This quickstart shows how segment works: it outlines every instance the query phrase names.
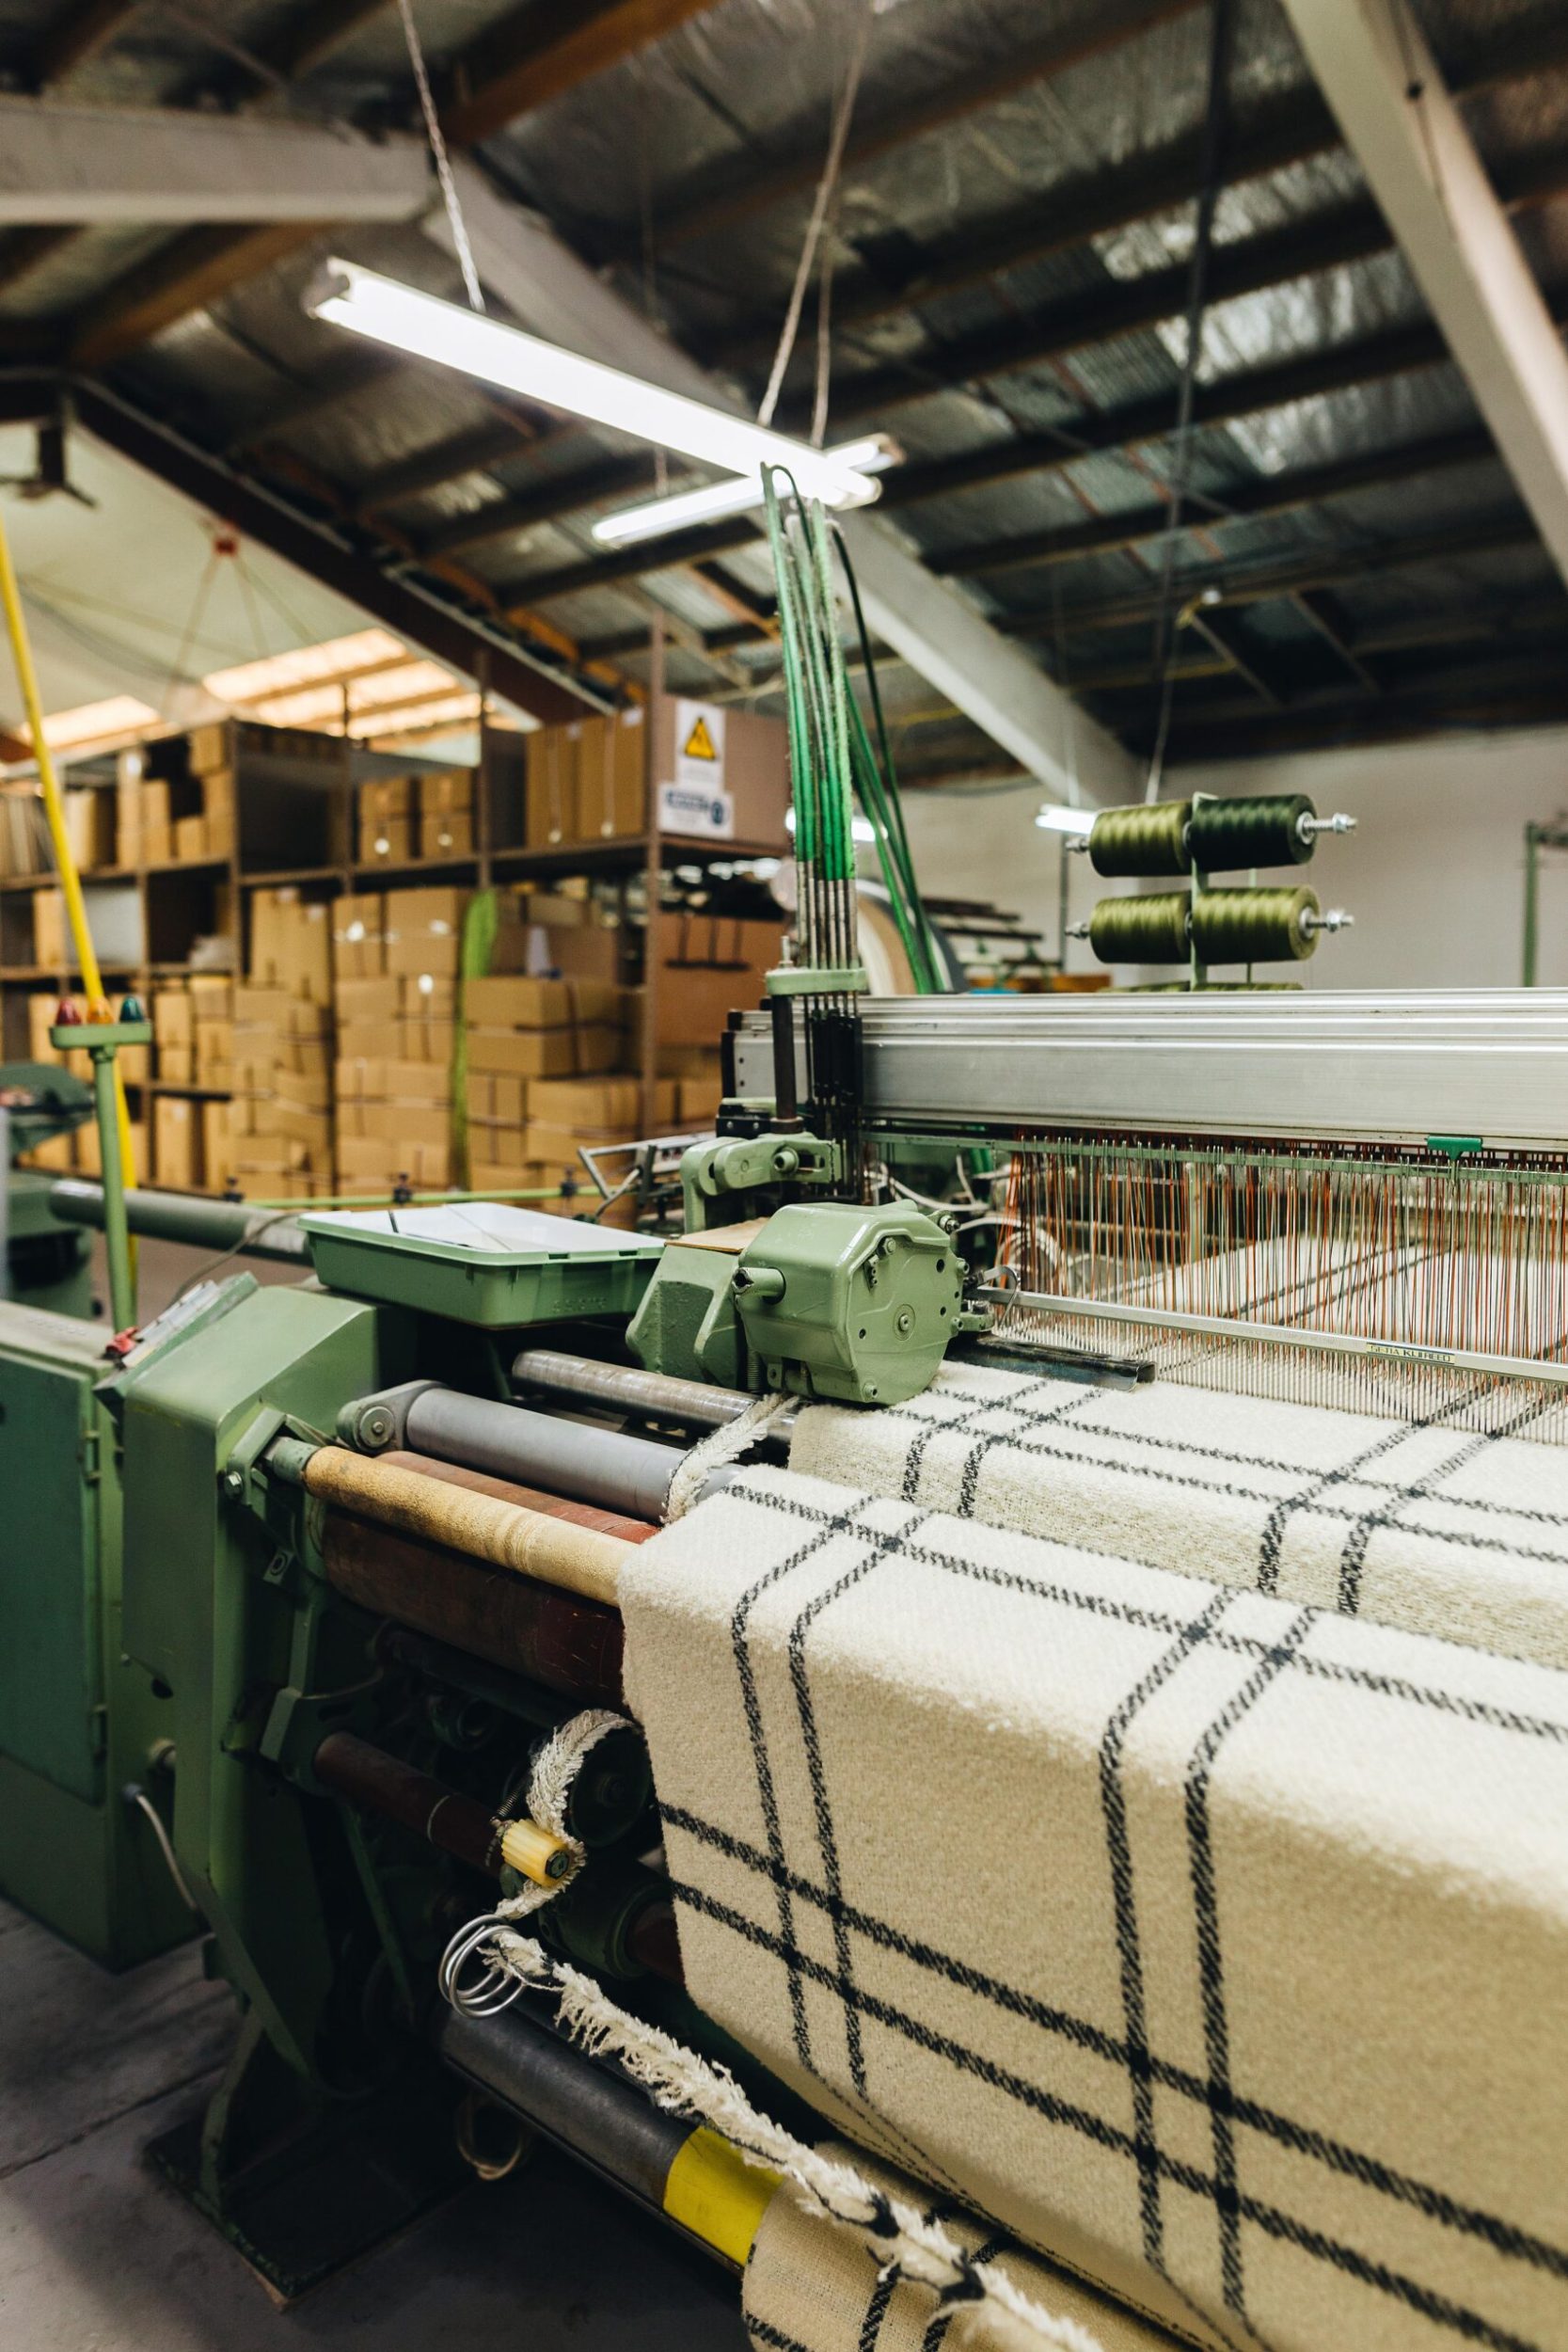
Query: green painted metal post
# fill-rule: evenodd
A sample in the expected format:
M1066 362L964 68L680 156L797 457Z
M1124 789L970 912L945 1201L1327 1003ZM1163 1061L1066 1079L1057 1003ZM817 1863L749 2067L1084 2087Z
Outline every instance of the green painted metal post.
M116 1075L116 1058L121 1046L150 1046L153 1036L150 1022L123 1019L116 1023L58 1024L51 1028L51 1041L59 1052L86 1049L92 1058L96 1120L100 1144L105 1243L112 1318L117 1333L133 1327L136 1313L135 1287L125 1201L124 1169L121 1154Z

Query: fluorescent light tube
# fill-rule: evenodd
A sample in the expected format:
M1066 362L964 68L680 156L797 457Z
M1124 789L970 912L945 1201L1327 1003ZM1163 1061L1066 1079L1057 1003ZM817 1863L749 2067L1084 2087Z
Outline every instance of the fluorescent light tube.
M877 483L833 456L435 296L355 263L334 258L308 290L304 305L310 314L409 354L446 365L541 404L673 451L735 475L758 476L764 463L788 468L803 494L838 507L867 503L879 495Z
M1037 812L1034 821L1037 828L1069 835L1085 836L1093 827L1096 814L1095 810L1045 803Z
M638 544L671 532L742 514L764 503L760 474L732 478L639 503L597 519L591 528L594 541L612 548ZM834 464L861 474L879 473L896 462L900 453L895 445L879 434L821 453Z

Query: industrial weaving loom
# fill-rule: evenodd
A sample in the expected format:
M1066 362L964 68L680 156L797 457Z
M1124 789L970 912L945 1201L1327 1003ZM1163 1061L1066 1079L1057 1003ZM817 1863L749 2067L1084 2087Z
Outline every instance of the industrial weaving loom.
M0 1887L114 1966L198 1931L240 2013L232 2065L208 2110L157 2143L156 2159L283 2295L295 2295L467 2179L508 2171L543 2133L732 2265L754 2344L792 2352L1275 2346L1277 2352L1568 2347L1568 1003L1550 994L1367 998L1214 987L1074 998L866 998L854 933L850 818L868 813L913 965L925 936L889 764L847 696L824 521L775 498L769 509L789 675L801 921L763 1008L732 1015L719 1131L685 1152L677 1223L627 1232L476 1201L276 1218L227 1204L56 1184L50 1217L127 1231L188 1236L225 1253L164 1315L114 1335L33 1306L0 1306L0 1478L31 1502L0 1526ZM1198 808L1113 828L1185 871L1228 853ZM1315 933L1250 888L1244 944L1256 956ZM1267 839L1309 854L1318 820L1292 804ZM291 1260L301 1279L259 1288L245 1254Z

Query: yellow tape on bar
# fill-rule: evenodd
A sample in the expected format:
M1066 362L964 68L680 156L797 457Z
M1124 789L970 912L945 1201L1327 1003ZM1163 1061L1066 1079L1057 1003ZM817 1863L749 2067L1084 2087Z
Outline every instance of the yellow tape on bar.
M44 736L42 708L22 601L4 523L0 517L0 596L32 747L37 762L52 848L85 993L90 1006L104 993L72 850L66 830L62 802L51 752ZM123 1079L117 1060L115 1071L116 1104L123 1184L130 1188L137 1180Z
M695 2128L674 2157L665 2183L663 2207L667 2216L740 2267L745 2265L763 2214L782 2181L774 2170L749 2163L730 2142L705 2125Z

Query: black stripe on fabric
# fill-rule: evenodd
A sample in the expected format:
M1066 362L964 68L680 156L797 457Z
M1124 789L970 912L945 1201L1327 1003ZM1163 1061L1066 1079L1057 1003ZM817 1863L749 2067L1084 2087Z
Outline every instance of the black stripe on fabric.
M1363 1577L1370 1541L1377 1529L1391 1526L1397 1514L1418 1499L1454 1500L1431 1497L1431 1489L1443 1479L1458 1471L1490 1445L1544 1412L1547 1401L1539 1398L1524 1407L1501 1431L1478 1434L1433 1470L1391 1493L1390 1500L1377 1511L1363 1514L1349 1534L1341 1554L1338 1604L1340 1613L1351 1616L1359 1613Z
M1148 1480L1212 1497L1270 1506L1306 1509L1310 1516L1356 1522L1361 1511L1301 1496L1284 1497L1218 1478L1162 1470L1154 1465L1085 1452L1015 1433L997 1437L993 1444L1028 1458L1056 1461L1067 1466L1105 1470L1123 1476ZM1235 1461L1244 1466L1295 1471L1301 1466L1259 1457L1235 1456L1188 1441L1157 1438L1121 1430L1086 1429L1071 1435L1163 1448L1193 1460ZM1412 1531L1464 1548L1514 1555L1544 1565L1568 1566L1568 1553L1531 1548L1464 1528L1417 1528ZM1428 1497L1449 1511L1504 1518L1515 1518L1555 1527L1568 1524L1560 1515L1519 1511L1462 1497ZM1440 1416L1404 1423L1361 1458L1369 1462L1410 1437L1435 1425ZM1316 1473L1318 1497L1337 1484L1363 1483L1346 1467ZM961 1516L957 1497L927 1506ZM1402 1491L1395 1482L1365 1481L1393 1494ZM960 1425L957 1422L932 1424L930 1437ZM1014 1408L993 1400L988 1410L1013 1412ZM1478 1433L1488 1442L1507 1433ZM1037 1416L1031 1425L1039 1426L1046 1417Z
M835 1515L822 1515L816 1533L789 1558L764 1573L740 1597L731 1618L731 1645L741 1690L742 1705L769 1852L781 1867L785 1859L775 1786L764 1735L759 1696L749 1650L748 1625L752 1608L763 1595L810 1560L837 1535L847 1532L866 1500L858 1496ZM803 1988L797 1973L791 1968L786 1979L797 2054L803 2065L814 2072ZM782 1938L786 1946L795 1946L794 1926L788 1888L782 1882L776 1885Z
M1291 1519L1297 1512L1310 1510L1322 1496L1336 1486L1354 1483L1358 1470L1403 1444L1414 1429L1432 1425L1427 1421L1386 1431L1379 1440L1340 1466L1318 1474L1296 1493L1278 1500L1270 1510L1260 1537L1256 1589L1271 1595L1277 1592L1285 1534Z
M1315 2160L1360 2186L1410 2206L1430 2221L1482 2240L1492 2250L1568 2281L1568 2250L1558 2249L1492 2214L1465 2204L1444 2192L1239 2092L1229 2103L1234 2120L1296 2154ZM1126 2043L1074 2014L1042 2002L846 1902L842 1907L847 1924L878 1946L1119 2069L1129 2063ZM771 1876L772 1865L759 1850L681 1807L661 1806L662 1820L759 1875ZM1153 2055L1149 2068L1155 2084L1207 2106L1213 2093L1208 2079ZM801 1901L828 1910L829 1899L822 1888L791 1871L790 1889Z
M888 2309L901 2275L895 2266L890 2265L879 2274L863 2315L858 2340L857 2352L876 2352Z
M842 1883L820 1741L811 1692L805 1655L806 1637L816 1618L854 1587L896 1548L896 1540L879 1540L869 1556L844 1573L828 1592L818 1595L799 1613L789 1633L787 1650L789 1671L807 1766L818 1847L830 1902L829 1910L840 1974L847 1983L852 1976L850 1938L842 1913ZM866 2096L867 2083L857 2011L851 2002L845 2009L846 2045L851 2084L859 2096ZM910 1519L911 1528L922 1522L918 1512Z
M1112 1712L1099 1746L1098 1773L1109 1867L1124 2023L1126 2057L1133 2109L1140 2219L1146 2262L1165 2277L1150 2058L1146 2028L1143 1971L1121 1767L1128 1731L1147 1704L1176 1673L1189 1655L1209 1638L1234 1596L1217 1593L1204 1611L1186 1627Z
M749 1613L758 1598L819 1553L829 1541L843 1534L871 1545L874 1560L890 1539L851 1524L859 1512L877 1498L858 1497L836 1514L820 1514L817 1534L760 1578L741 1596L731 1619L732 1652L736 1661L766 1833L776 1867L774 1876L784 1947L793 1948L796 1943L776 1787L763 1729L760 1701L750 1650ZM884 2133L893 2144L880 2151L888 2160L925 2169L956 2188L926 2152L863 2101L861 2127L873 2135ZM801 2064L820 2080L826 2080L813 2057L803 1985L799 1971L786 1965L786 1982L795 2048ZM859 2013L846 2005L847 2038L859 2036Z
M1221 1746L1233 1729L1258 1704L1313 1629L1313 1613L1304 1611L1201 1735L1190 1760L1183 1792L1194 1901L1206 2056L1211 2088L1210 2108L1223 2287L1227 2306L1256 2334L1246 2312L1244 2296L1228 2027L1210 1805L1213 1767Z
M828 1985L841 1998L855 1997L866 2017L1030 2109L1048 2122L1074 2132L1103 2150L1132 2159L1132 2137L1104 2119L1034 2084L861 1988L847 1988L834 1980L834 1972L800 1948L787 1954L779 1937L697 1887L672 1880L676 1899L755 1947L793 1964L804 1975ZM1494 2325L1478 2313L1246 2193L1236 2192L1240 2217L1360 2283L1370 2285L1439 2325L1492 2352L1552 2352L1550 2347ZM1158 2156L1162 2178L1212 2203L1219 2186L1212 2175L1161 2150Z
M1411 1683L1407 1678L1331 1660L1297 1655L1291 1665L1306 1675L1418 1705L1479 1725L1561 1744L1568 1743L1568 1722L1520 1713L1434 1686ZM971 1581L1173 1636L1186 1619L976 1562L967 1561L903 1538L899 1548L904 1558ZM823 1523L837 1517L794 1495L776 1492L742 1480L728 1490L732 1497L781 1515ZM1272 1645L1259 1638L1221 1632L1213 1637L1214 1645L1262 1658ZM1472 1644L1444 1642L1442 1637L1398 1627L1389 1630L1406 1639L1436 1644L1460 1655L1480 1654ZM1090 1554L1163 1578L1182 1573L1125 1560L1122 1554ZM1533 1673L1554 1672L1527 1660L1518 1662ZM1088 1547L1075 1541L1056 1548L1087 1552ZM926 1523L942 1514L934 1506L923 1514ZM1337 1612L1312 1611L1333 1623ZM1001 1534L1023 1534L1021 1530L997 1530ZM1027 1539L1049 1544L1056 1540L1047 1537ZM1252 1588L1224 1588L1233 1595ZM876 1499L861 1496L861 1505Z
M1239 1468L1296 1475L1303 1466L1297 1459L1244 1452L1187 1438L1166 1436L1130 1427L1080 1424L1070 1436L1103 1439ZM1550 1512L1524 1504L1505 1504L1472 1496L1433 1496L1450 1510L1556 1528L1568 1527L1568 1513ZM1513 1436L1521 1422L1546 1410L1548 1400L1537 1399L1528 1409L1499 1430L1475 1433L1482 1443ZM1402 1480L1385 1479L1363 1472L1354 1483L1391 1495L1404 1491ZM1038 1450L1061 1461L1097 1460L1054 1446ZM1020 1451L1031 1451L1022 1431L1003 1439ZM1402 1422L1403 1434L1408 1438L1424 1430L1426 1423ZM1012 1412L1019 1409L995 1399L991 1410ZM1030 1426L1040 1426L1045 1416L1029 1416ZM958 1423L935 1422L932 1434ZM1441 1474L1448 1475L1459 1465L1449 1464ZM1089 1391L1098 1403L1101 1392Z
M994 1410L1003 1409L1022 1419L1027 1426L1039 1427L1057 1421L1093 1401L1094 1390L1083 1388L1067 1400L1037 1408L1022 1401L1008 1404L993 1398L976 1402L973 1408L949 1420L927 1422L923 1416L907 1415L917 1422L917 1434L908 1448L901 1479L900 1499L912 1504L918 1501L918 1488L926 1453L937 1435L961 1434ZM974 1459L974 1475L990 1441L982 1438Z
M920 2352L937 2352L944 2341L957 2314L953 2308L937 2312L927 2326L922 2339ZM1017 2242L1006 2234L998 2233L983 2240L975 2249L970 2259L973 2265L978 2266L996 2261L1000 2256L1015 2248Z
M813 2352L813 2348L757 2315L745 2314L745 2324L753 2341L767 2345L770 2352Z

